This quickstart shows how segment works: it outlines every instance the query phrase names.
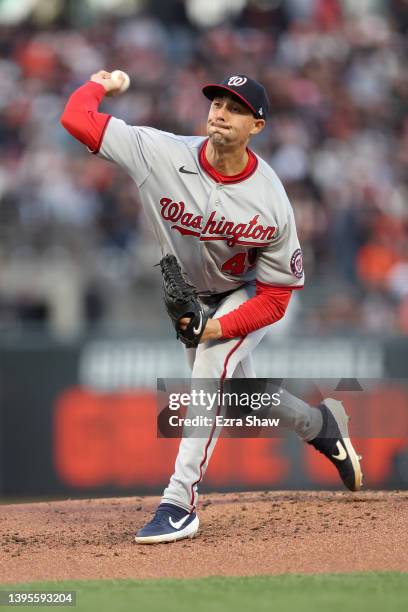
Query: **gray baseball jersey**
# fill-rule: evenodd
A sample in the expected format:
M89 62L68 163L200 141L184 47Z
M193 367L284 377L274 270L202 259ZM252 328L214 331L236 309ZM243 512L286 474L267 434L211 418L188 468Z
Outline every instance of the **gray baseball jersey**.
M257 156L257 167L251 175L238 183L217 183L200 164L199 151L205 141L205 137L179 136L148 127L129 126L122 120L112 117L106 129L98 155L119 165L132 177L138 186L143 207L153 227L163 254L172 253L178 258L183 269L199 293L223 293L255 279L265 284L298 288L304 284L302 256L297 236L293 212L281 182L266 162Z
M200 161L200 152L206 138L177 136L148 127L130 127L123 121L112 117L105 131L99 155L120 165L136 181L145 212L152 225L163 254L171 253L177 256L190 281L200 293L222 293L237 289L222 299L212 316L219 317L232 311L253 296L254 289L250 281L258 280L264 284L297 288L302 286L304 281L301 252L296 232L293 212L281 182L266 162L257 156L253 172L239 182L221 183L211 177L205 163ZM234 376L253 377L251 354L268 329L264 327L239 338L200 344L192 358L192 378L217 385L217 380ZM192 511L197 505L197 487L204 474L219 435L219 428L211 431L209 437L185 438L181 440L174 473L161 501L175 504Z

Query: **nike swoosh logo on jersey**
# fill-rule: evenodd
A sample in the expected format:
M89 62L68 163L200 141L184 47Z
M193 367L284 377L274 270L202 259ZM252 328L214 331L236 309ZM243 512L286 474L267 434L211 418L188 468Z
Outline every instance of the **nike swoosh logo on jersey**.
M202 323L203 323L202 319L202 315L200 312L200 321L198 327L193 327L193 332L197 335L199 334L202 328Z
M169 519L169 524L175 529L179 530L187 519L188 519L189 515L187 513L187 515L178 521L173 521L173 520L170 516Z
M199 175L198 174L197 172L190 171L185 169L184 165L179 168L179 172L182 173L195 175Z
M332 455L332 459L333 458L339 461L344 461L347 457L347 453L344 447L340 441L337 441L336 445L339 452L338 455Z

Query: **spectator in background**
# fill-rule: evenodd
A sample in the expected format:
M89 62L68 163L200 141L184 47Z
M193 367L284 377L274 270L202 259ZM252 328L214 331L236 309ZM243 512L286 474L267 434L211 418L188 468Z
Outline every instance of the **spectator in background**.
M148 2L144 11L125 12L133 4L117 1L114 12L93 14L90 2L64 4L50 12L42 0L35 1L23 22L12 23L5 7L0 6L0 260L4 272L0 277L0 325L20 318L18 304L42 304L40 320L59 321L57 331L81 330L89 318L100 321L136 320L135 283L152 282L151 267L157 261L148 230L141 219L132 186L109 165L98 165L64 134L58 122L66 96L100 65L126 70L132 78L132 89L116 103L115 111L129 123L150 125L180 133L202 133L205 100L197 94L200 84L236 71L250 73L267 85L275 120L258 141L258 151L282 176L294 206L308 274L307 306L315 333L330 333L360 330L408 333L406 280L408 228L408 123L404 114L408 96L405 62L407 43L408 4L402 0L356 2L333 0L292 0L271 3L252 0L221 23L203 28L189 1ZM52 309L65 301L53 294L55 284L40 280L52 261L56 280L69 273L74 300L65 316L71 318L66 327ZM44 293L38 296L26 279L36 274ZM299 304L296 316L306 316ZM65 294L63 283L57 295Z

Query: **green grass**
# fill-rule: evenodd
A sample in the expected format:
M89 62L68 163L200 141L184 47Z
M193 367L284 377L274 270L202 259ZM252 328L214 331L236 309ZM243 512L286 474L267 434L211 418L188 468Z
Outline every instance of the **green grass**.
M90 612L121 612L133 610L148 612L221 612L229 610L236 612L261 612L265 611L282 612L406 612L408 608L408 573L391 573L371 573L312 575L292 575L245 577L213 577L196 580L152 580L138 581L132 580L48 582L2 586L0 590L75 590L77 594L77 603L75 607L62 608ZM47 610L36 606L30 606L31 610Z

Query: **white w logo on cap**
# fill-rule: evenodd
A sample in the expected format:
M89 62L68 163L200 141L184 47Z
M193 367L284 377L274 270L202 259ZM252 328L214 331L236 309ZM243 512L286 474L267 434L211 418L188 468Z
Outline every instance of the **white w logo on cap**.
M229 79L228 84L229 85L241 86L247 82L247 77L233 76Z

